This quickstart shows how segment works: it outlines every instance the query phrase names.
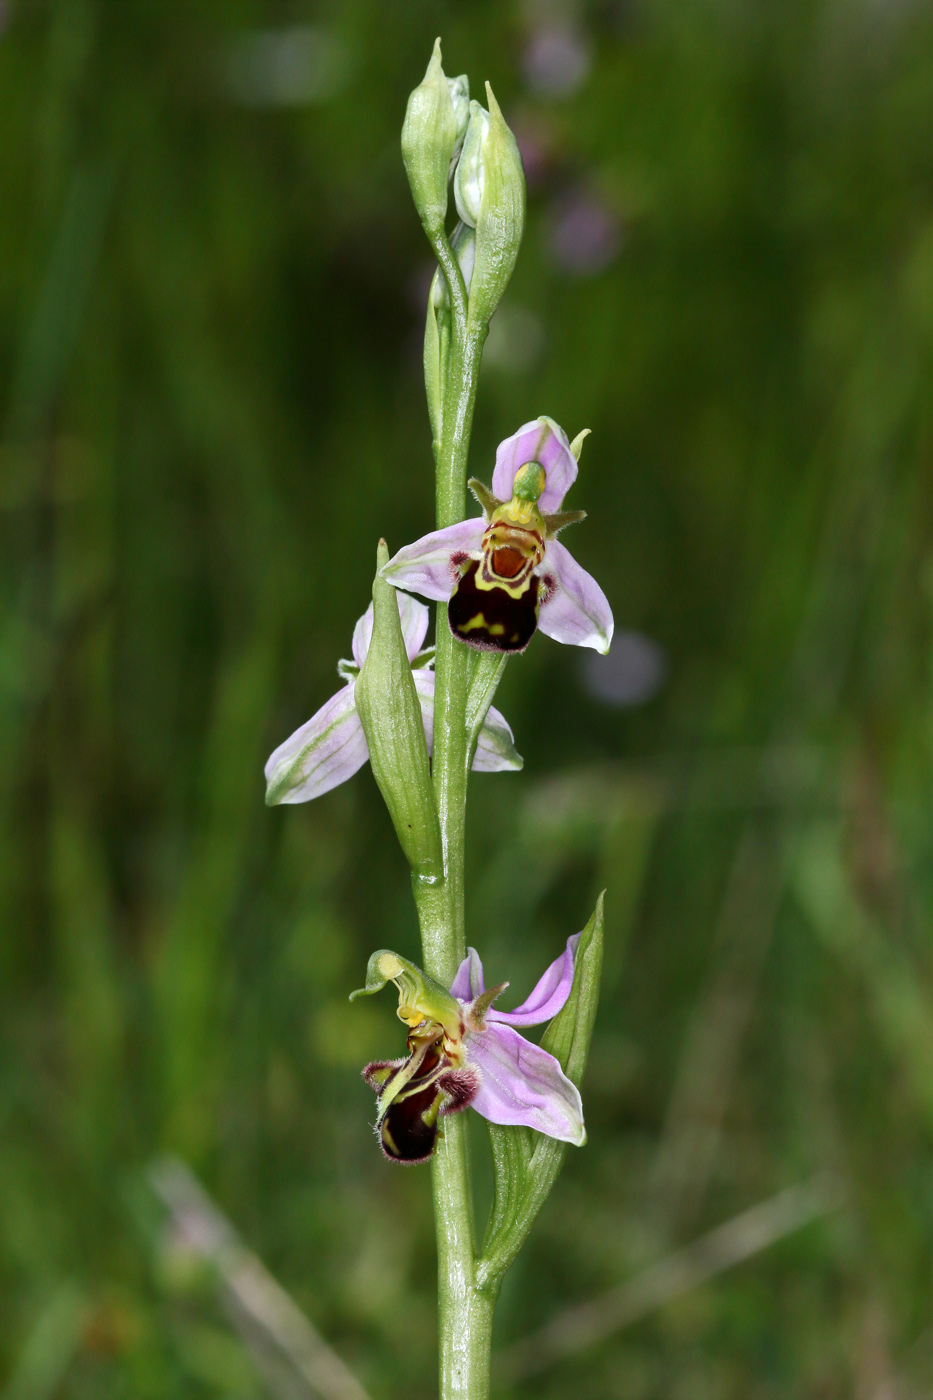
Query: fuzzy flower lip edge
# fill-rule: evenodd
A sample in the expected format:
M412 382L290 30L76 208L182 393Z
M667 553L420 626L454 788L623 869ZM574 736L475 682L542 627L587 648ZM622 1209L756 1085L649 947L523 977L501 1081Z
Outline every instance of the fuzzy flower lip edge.
M400 1164L413 1164L427 1160L433 1152L440 1118L471 1106L493 1123L528 1127L558 1140L580 1146L586 1141L581 1096L554 1056L520 1034L516 1027L540 1024L551 1019L564 1006L573 985L575 953L581 934L571 936L563 953L546 969L528 998L511 1012L497 1011L492 1004L509 983L486 990L480 957L472 947L459 967L449 993L406 960L386 949L373 954L368 967L366 985L350 997L374 993L392 979L399 990L399 1017L409 1026L408 1055L400 1060L372 1062L363 1069L363 1079L377 1094L376 1133L385 1157Z
M355 703L355 682L370 647L373 624L373 607L371 603L354 627L351 647L353 660L338 663L338 672L345 684L320 709L273 751L265 766L267 805L294 804L313 800L352 777L369 760L369 750ZM422 651L429 622L429 607L404 592L397 591L401 628L420 704L429 753L433 742L435 676L431 668L433 650ZM473 771L520 770L523 761L515 750L511 728L499 711L491 707L478 741Z
M602 588L557 538L548 538L542 563L534 572L545 582L537 628L558 642L589 647L605 655L609 650L614 628L613 614ZM465 558L479 558L487 520L481 515L429 533L397 552L382 569L382 576L395 587L438 601L449 601L457 583L459 566ZM501 500L510 500L516 474L525 463L536 460L545 469L545 485L537 504L542 515L557 514L578 473L577 459L564 431L550 418L543 416L524 425L498 446L492 480L492 495Z

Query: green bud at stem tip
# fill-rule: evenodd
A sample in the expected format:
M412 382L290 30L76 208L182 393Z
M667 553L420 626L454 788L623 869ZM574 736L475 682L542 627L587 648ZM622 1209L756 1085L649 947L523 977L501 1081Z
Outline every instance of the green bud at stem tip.
M442 68L440 39L438 37L422 83L409 96L401 138L402 154L414 202L426 230L433 236L443 232L447 208L449 169L457 144L461 140L465 102L463 87L466 79L456 79L454 94Z
M515 264L524 228L525 208L525 178L518 146L487 82L488 114L476 103L471 103L471 119L454 182L459 214L468 222L476 222L476 253L469 302L469 319L473 329L484 331L501 299Z

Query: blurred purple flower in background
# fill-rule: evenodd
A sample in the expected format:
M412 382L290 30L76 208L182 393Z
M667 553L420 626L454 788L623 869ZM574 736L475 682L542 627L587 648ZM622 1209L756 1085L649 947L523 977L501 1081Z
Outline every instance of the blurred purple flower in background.
M231 100L239 105L254 108L298 107L330 102L346 87L350 67L349 54L343 41L328 28L318 25L299 25L277 29L247 29L235 35L220 54L219 71L222 86Z
M532 32L523 56L524 75L529 88L539 96L555 99L569 99L585 82L591 69L591 49L586 36L573 24L556 22L543 24Z
M587 653L582 661L581 669L583 686L591 696L607 706L620 707L638 706L653 698L665 683L668 673L668 659L662 647L650 638L633 631L616 632L608 654L602 655Z
M557 198L551 208L547 235L547 251L553 263L568 274L579 277L593 276L605 270L615 259L620 248L622 232L619 220L606 203L588 192L578 190L568 192Z

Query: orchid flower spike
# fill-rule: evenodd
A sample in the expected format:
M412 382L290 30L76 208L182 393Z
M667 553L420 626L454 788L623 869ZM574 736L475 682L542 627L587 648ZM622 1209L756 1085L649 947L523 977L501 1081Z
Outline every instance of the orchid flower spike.
M369 751L355 702L355 684L368 653L373 629L373 604L355 624L352 639L352 661L340 660L336 669L346 685L274 751L265 766L267 805L304 802L316 798L350 778L368 761ZM422 649L429 621L429 608L402 592L397 595L403 637L420 704L429 755L432 750L435 682L432 648ZM502 714L490 707L478 741L473 770L487 772L521 768L524 762L514 748L512 731Z
M423 1162L433 1155L440 1117L471 1107L494 1124L526 1126L560 1141L581 1145L585 1142L581 1096L555 1057L521 1035L514 1027L542 1024L562 1009L572 989L578 933L570 938L562 955L547 969L526 1001L511 1012L500 1012L491 1005L509 983L486 989L480 959L472 947L460 966L449 992L406 959L382 949L370 957L365 987L351 994L351 999L380 990L390 980L399 988L398 1017L409 1026L407 1058L367 1064L362 1075L377 1096L376 1134L387 1159L408 1165Z
M605 654L609 650L614 624L608 601L596 581L577 562L556 536L566 526L585 517L582 511L561 511L563 499L578 474L577 460L585 433L570 444L564 431L550 418L542 417L525 425L498 447L491 491L476 480L469 483L485 514L431 533L399 551L381 572L395 587L448 603L448 620L455 637L477 649L502 652L522 652L537 628L559 642L589 647Z

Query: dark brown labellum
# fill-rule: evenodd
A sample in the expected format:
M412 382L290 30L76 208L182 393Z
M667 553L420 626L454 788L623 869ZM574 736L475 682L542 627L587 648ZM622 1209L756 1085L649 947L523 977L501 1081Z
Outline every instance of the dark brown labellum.
M380 1144L385 1155L391 1160L405 1164L416 1164L427 1160L433 1153L437 1137L439 1110L444 1096L434 1081L423 1088L415 1087L392 1102L378 1126Z
M468 1066L453 1069L438 1042L426 1048L418 1047L414 1053L421 1057L416 1072L377 1118L376 1129L382 1151L389 1160L406 1165L414 1165L428 1160L435 1149L440 1117L467 1108L478 1091L479 1079L475 1070ZM400 1060L371 1063L363 1069L363 1078L381 1100L391 1094L392 1083L412 1067L412 1056Z
M476 580L481 561L469 560L463 570L448 604L448 620L454 635L468 645L481 650L503 652L520 652L526 648L538 625L539 603L539 579L531 573L521 591L495 585L478 586ZM495 555L512 554L511 550L499 549Z

